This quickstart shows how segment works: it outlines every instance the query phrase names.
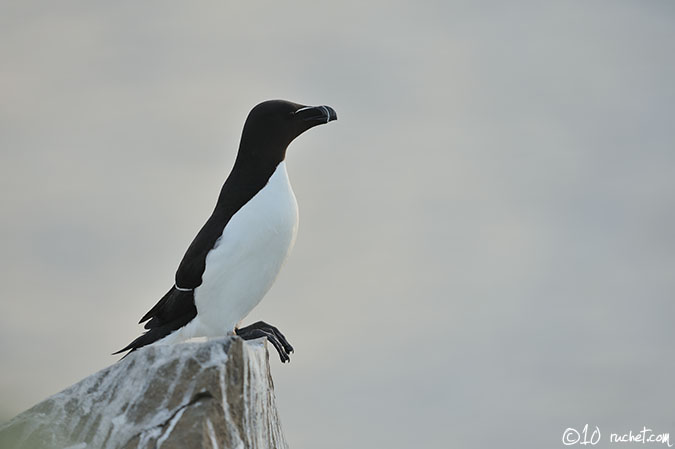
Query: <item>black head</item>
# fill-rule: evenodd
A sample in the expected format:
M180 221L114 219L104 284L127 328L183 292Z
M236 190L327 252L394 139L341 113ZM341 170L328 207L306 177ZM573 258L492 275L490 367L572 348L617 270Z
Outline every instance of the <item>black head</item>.
M238 161L251 160L258 162L277 164L284 159L287 147L298 136L314 126L324 124L337 119L336 111L328 106L307 106L283 100L270 100L259 104L253 108L249 114L245 123L239 148Z

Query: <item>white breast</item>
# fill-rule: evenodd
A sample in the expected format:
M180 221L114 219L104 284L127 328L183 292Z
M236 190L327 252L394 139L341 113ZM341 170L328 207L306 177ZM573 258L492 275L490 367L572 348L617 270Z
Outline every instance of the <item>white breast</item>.
M202 285L195 289L195 302L198 314L186 337L226 335L256 306L271 287L294 244L297 231L298 219L297 203L288 178L285 162L281 162L265 186L230 219L215 247L206 257L206 268L202 278Z

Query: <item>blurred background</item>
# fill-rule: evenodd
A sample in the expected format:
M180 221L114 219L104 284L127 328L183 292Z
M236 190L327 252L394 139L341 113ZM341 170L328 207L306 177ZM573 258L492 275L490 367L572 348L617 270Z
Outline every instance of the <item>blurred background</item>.
M183 253L210 212L234 160L243 122L255 103L273 98L334 106L340 120L302 135L289 149L288 168L301 211L297 245L275 286L246 322L263 319L281 327L297 350L288 366L270 357L283 427L291 448L482 448L561 447L565 427L599 426L607 448L609 432L649 429L675 433L675 361L673 357L675 272L675 3L668 1L533 2L344 1L278 2L0 2L0 192L1 210L0 419L4 420L118 359L110 355L139 334L138 319L167 291Z

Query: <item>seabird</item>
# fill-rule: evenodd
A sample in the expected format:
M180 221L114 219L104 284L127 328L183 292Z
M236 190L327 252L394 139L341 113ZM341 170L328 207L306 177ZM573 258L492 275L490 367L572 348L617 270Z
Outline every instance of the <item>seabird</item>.
M338 119L335 110L328 106L307 106L283 100L270 100L259 104L252 109L245 122L235 163L221 190L214 210L188 248L176 272L174 285L140 321L147 331L115 354L134 350L153 343L166 344L178 342L195 337L211 337L222 336L232 332L246 340L264 337L274 346L283 362L288 361L293 348L277 328L261 321L245 327L238 327L240 323L261 300L271 287L295 242L298 220L297 202L289 181L285 163L287 147L298 136L311 128Z

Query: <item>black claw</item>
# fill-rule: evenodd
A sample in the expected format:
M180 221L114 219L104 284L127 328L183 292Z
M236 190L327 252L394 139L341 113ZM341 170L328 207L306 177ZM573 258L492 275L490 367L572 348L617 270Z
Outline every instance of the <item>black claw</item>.
M293 348L282 333L275 327L261 321L260 321L240 329L235 329L235 333L245 340L249 340L264 337L274 346L278 353L283 364L284 363L290 361L289 354L293 352Z

